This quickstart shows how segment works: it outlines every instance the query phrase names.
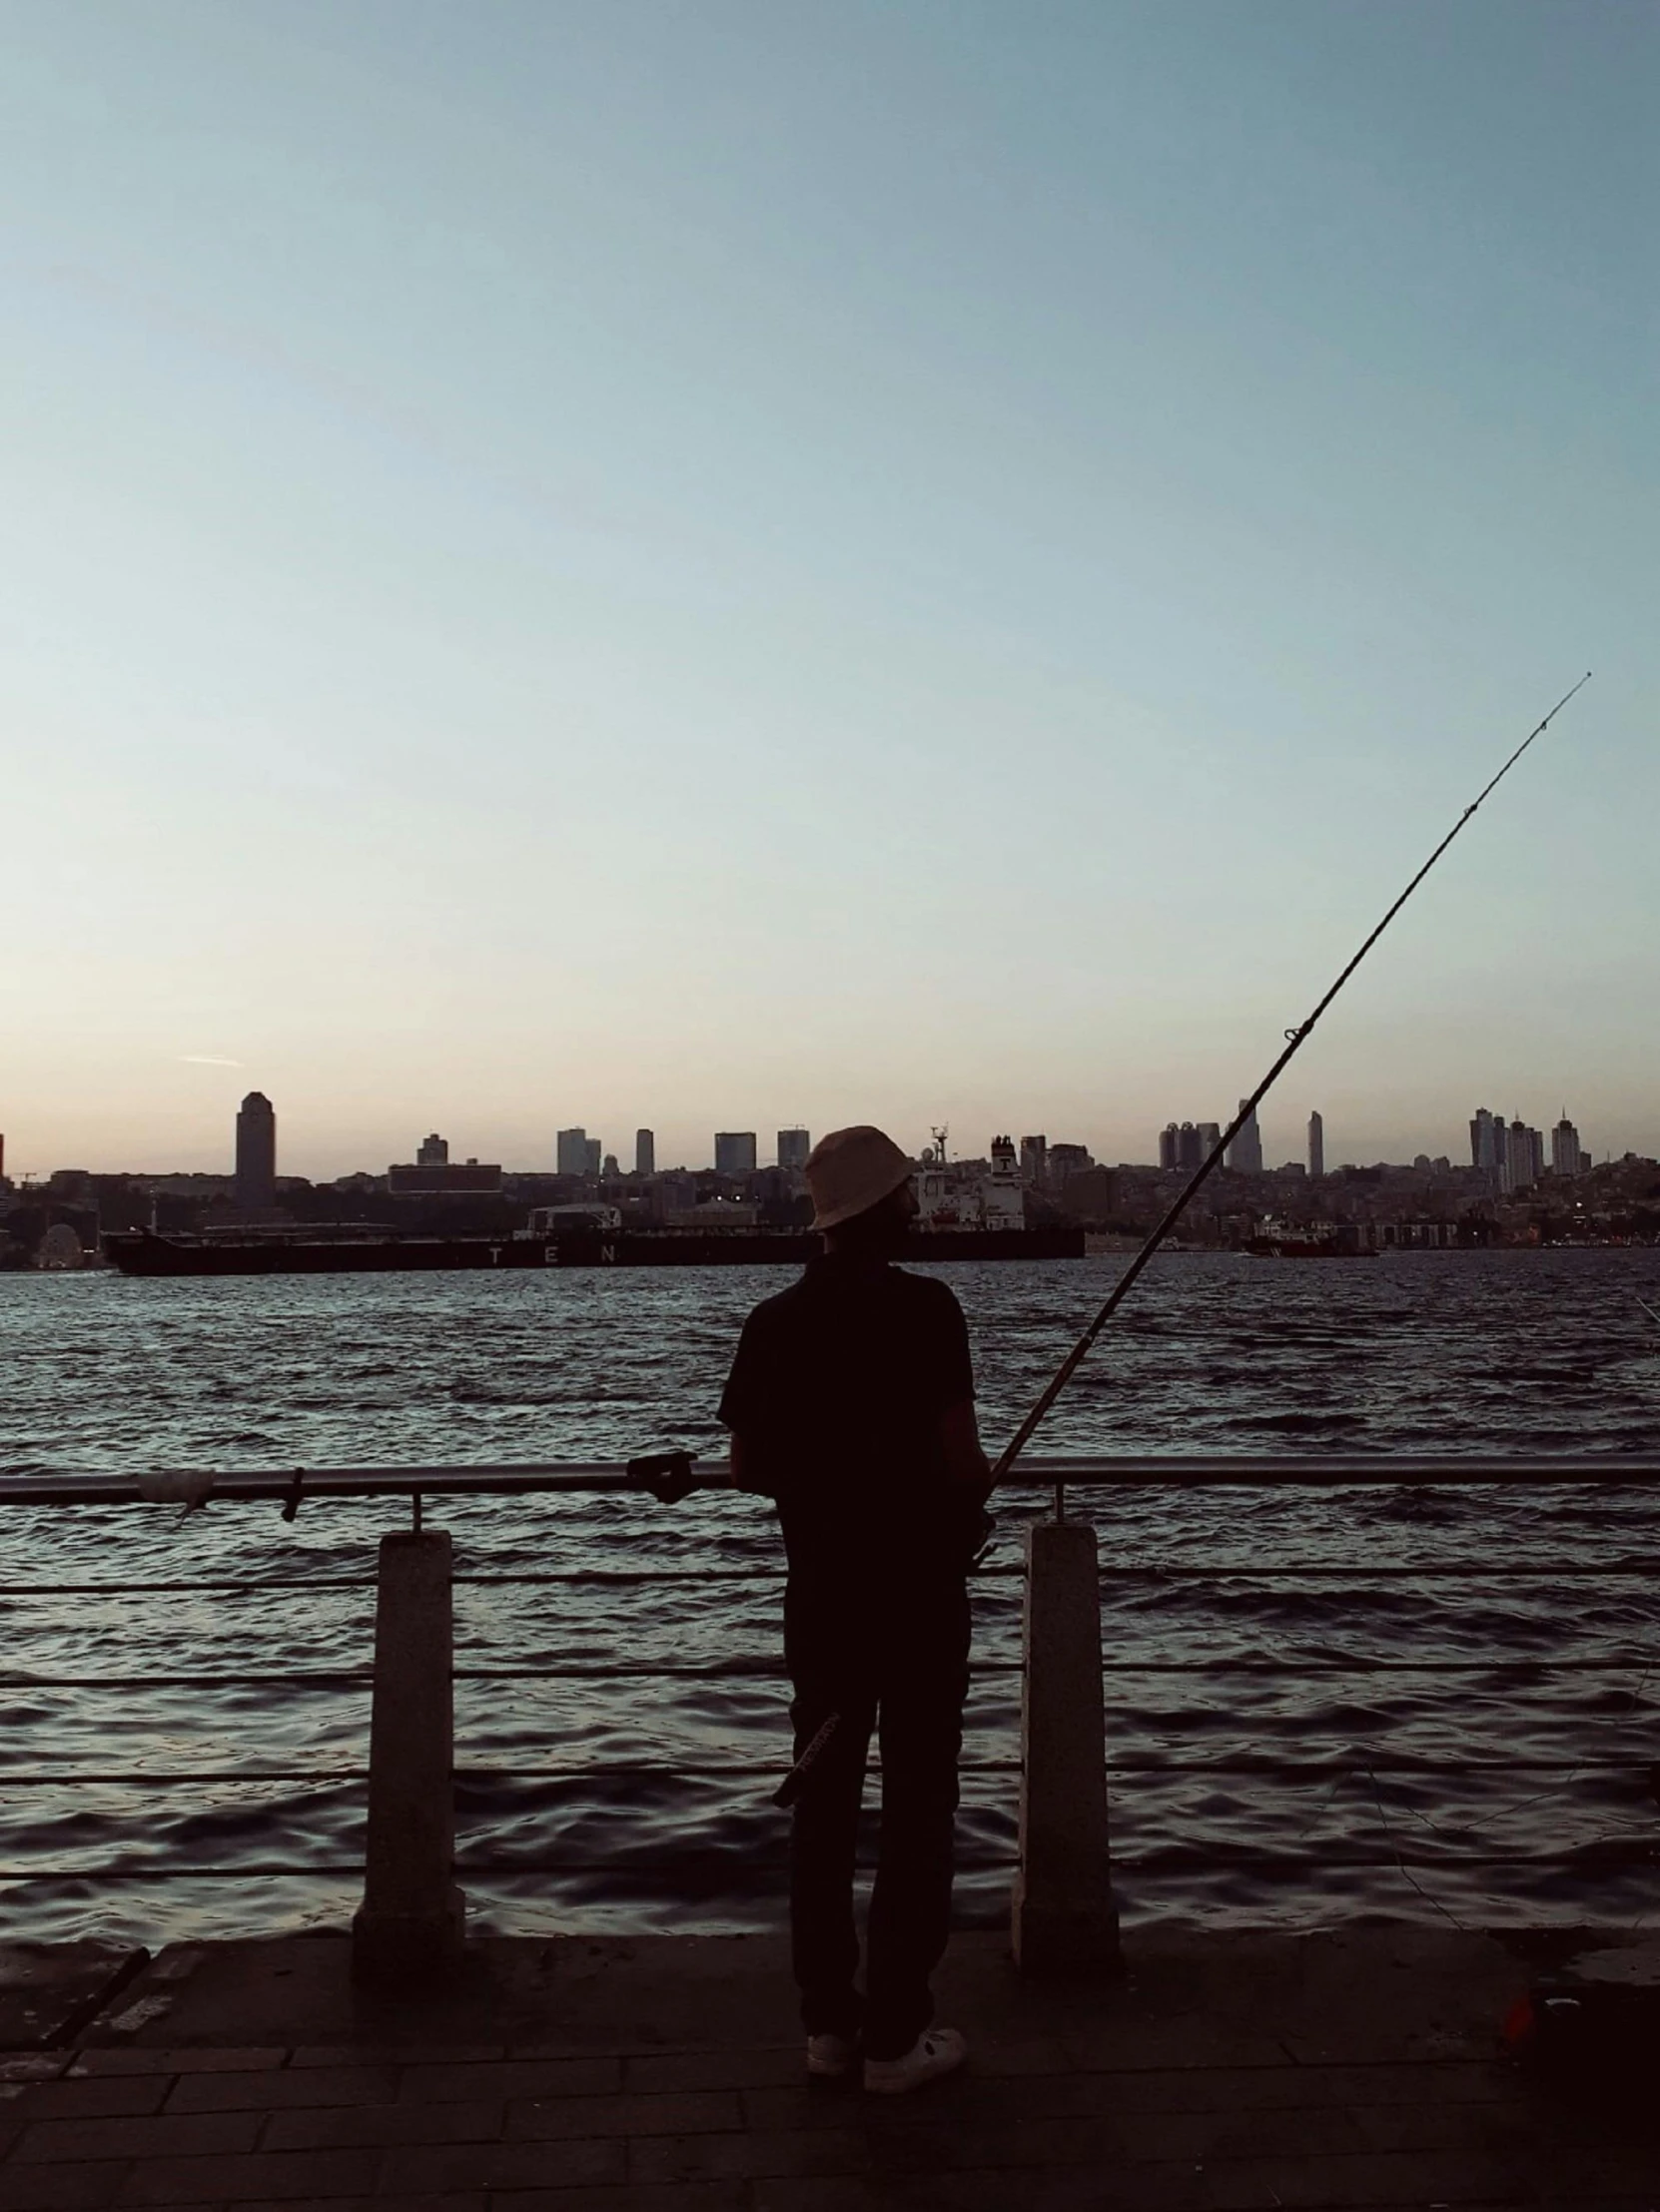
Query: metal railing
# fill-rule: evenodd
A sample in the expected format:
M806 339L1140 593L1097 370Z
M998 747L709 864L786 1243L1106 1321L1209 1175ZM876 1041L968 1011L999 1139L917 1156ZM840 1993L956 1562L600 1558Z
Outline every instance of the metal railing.
M324 1500L410 1500L417 1532L424 1501L521 1497L649 1495L627 1469L612 1463L188 1471L88 1477L0 1474L0 1508L279 1504L286 1520ZM1463 1455L1306 1453L1251 1457L1149 1455L1031 1459L1011 1492L1036 1499L1062 1479L1069 1489L1107 1491L1210 1487L1390 1488L1586 1486L1652 1487L1660 1477L1660 1454ZM1660 1572L1660 1557L1625 1553L1604 1560L1450 1561L1431 1557L1304 1565L1221 1558L1116 1559L1096 1572L1108 1594L1188 1584L1325 1584L1340 1590L1411 1580L1506 1583L1577 1579L1645 1583ZM1565 1762L1378 1754L1285 1758L1242 1753L1224 1759L1114 1756L1109 1747L1100 1760L1104 1776L1264 1776L1310 1788L1362 1775L1376 1791L1379 1774L1433 1778L1482 1772L1539 1778L1631 1765L1630 1758ZM371 1784L362 1766L188 1768L146 1774L36 1762L30 1774L0 1775L0 1788L29 1791L78 1785L157 1789L237 1782ZM784 1679L781 1660L757 1654L710 1664L576 1660L554 1665L447 1665L450 1683ZM286 1590L316 1596L383 1589L375 1577L247 1575L140 1583L104 1578L0 1584L0 1598L17 1602L174 1592L239 1596ZM755 1780L782 1770L727 1760L521 1767L463 1766L452 1777L461 1791L503 1782L551 1785L590 1777ZM660 1582L710 1582L782 1571L748 1562L686 1569L585 1567L527 1572L454 1574L454 1586L470 1593L504 1587L575 1586L633 1592ZM1296 1662L1299 1673L1490 1677L1513 1688L1562 1664L1535 1656L1389 1658L1330 1649ZM282 1865L0 1867L4 1881L149 1881L355 1875L360 1865L316 1860ZM1250 1654L1177 1658L1102 1657L1094 1659L1106 1676L1283 1676L1286 1660ZM0 1690L134 1689L153 1677L0 1669ZM282 1670L284 1689L390 1691L371 1666ZM455 1870L475 1878L597 1870L574 1858L462 1857ZM1631 1709L1660 1657L1649 1649L1625 1648L1572 1662L1579 1672L1606 1676L1643 1672ZM1406 1879L1446 1857L1409 1855L1391 1840L1380 1853L1327 1852L1329 1864L1395 1866ZM168 1674L172 1688L269 1687L271 1673L201 1670ZM964 1762L968 1774L1032 1779L1022 1757ZM1028 1662L992 1658L975 1663L979 1677L1022 1679ZM986 1597L1025 1572L1005 1564L984 1573ZM1534 1863L1528 1854L1464 1855L1469 1864ZM683 1532L689 1505L665 1510L665 1524ZM731 1493L713 1469L700 1487ZM980 1872L1018 1862L981 1855Z
M1183 1455L1177 1454L1030 1456L1020 1461L1024 1473L999 1494L1052 1490L1058 1480L1070 1488L1219 1486L1376 1487L1503 1486L1608 1484L1635 1486L1660 1481L1660 1453L1519 1455L1495 1453L1455 1455L1392 1452L1373 1454ZM88 1476L0 1474L0 1506L279 1501L284 1504L321 1498L524 1496L561 1493L650 1495L648 1486L617 1462L530 1462L452 1466L176 1470ZM698 1490L729 1490L725 1474L713 1467L693 1481Z

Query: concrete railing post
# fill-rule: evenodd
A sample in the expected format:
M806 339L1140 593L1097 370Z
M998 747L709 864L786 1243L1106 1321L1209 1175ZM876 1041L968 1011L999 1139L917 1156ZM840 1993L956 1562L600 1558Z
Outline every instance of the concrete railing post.
M354 1921L354 1972L371 1979L407 1979L440 1968L460 1955L465 1901L453 1878L453 1738L451 1540L445 1532L388 1534L380 1547L370 1765L365 1895Z
M1111 1880L1097 1543L1094 1527L1082 1522L1045 1521L1027 1528L1020 1863L1013 1894L1012 1945L1021 1971L1038 1975L1105 1975L1121 1968L1118 1921Z

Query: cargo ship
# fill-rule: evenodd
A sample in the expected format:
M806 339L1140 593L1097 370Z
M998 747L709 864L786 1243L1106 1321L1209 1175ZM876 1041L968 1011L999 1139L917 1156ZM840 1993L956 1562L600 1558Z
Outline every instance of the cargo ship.
M1277 1235L1253 1237L1244 1248L1254 1257L1310 1259L1367 1258L1378 1256L1373 1248L1352 1242L1339 1242L1333 1238Z
M548 1232L531 1227L503 1235L423 1235L381 1231L334 1232L302 1225L273 1229L169 1234L143 1229L110 1233L102 1240L108 1261L127 1275L162 1277L470 1269L543 1269L551 1267L801 1264L823 1251L821 1236L809 1230L750 1228L685 1229L622 1226L604 1222L561 1222ZM907 1262L1082 1258L1086 1248L1083 1228L1061 1225L912 1229L900 1259Z

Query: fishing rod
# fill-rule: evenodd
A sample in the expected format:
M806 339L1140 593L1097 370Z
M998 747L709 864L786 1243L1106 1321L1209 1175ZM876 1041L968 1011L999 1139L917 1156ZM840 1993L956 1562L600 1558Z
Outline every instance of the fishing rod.
M1006 1479L1020 1455L1116 1311L1196 1195L1222 1161L1227 1150L1373 946L1471 818L1560 711L1591 678L1588 670L1539 722L1463 812L1385 912L1301 1025L1285 1031L1283 1049L1144 1243L1126 1271L1064 1359L992 1469L994 1485ZM1055 1484L1056 1519L1065 1518L1065 1483L1059 1478Z

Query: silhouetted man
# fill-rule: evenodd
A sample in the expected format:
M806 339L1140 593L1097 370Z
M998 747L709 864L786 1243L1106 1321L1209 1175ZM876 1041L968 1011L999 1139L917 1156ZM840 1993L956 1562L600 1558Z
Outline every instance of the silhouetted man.
M833 1717L836 1724L808 1768L795 1806L791 1860L792 1947L811 2073L846 2074L862 2050L865 2087L888 2094L911 2089L960 2065L966 2045L955 2029L934 2029L930 1978L948 1941L954 1829L970 1631L966 1577L991 1479L975 1426L971 1357L962 1310L946 1284L893 1266L917 1210L909 1160L881 1130L863 1125L824 1137L805 1169L826 1248L792 1287L758 1305L747 1320L719 1413L731 1431L734 1483L775 1497L787 1549L785 1642L798 1761ZM870 1908L864 1998L855 1986L860 1954L853 1912L854 1850L865 1765L874 1726L883 1759L880 1858Z

